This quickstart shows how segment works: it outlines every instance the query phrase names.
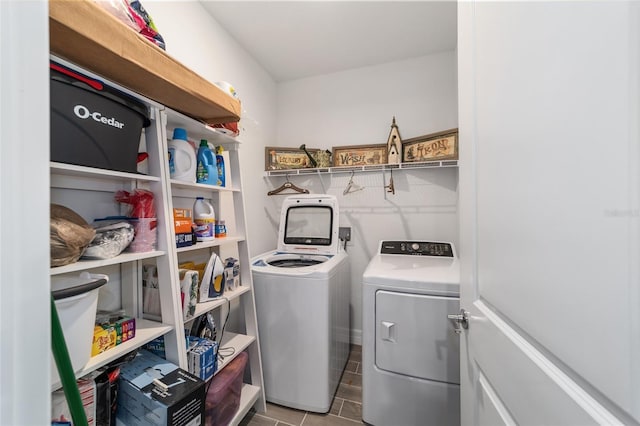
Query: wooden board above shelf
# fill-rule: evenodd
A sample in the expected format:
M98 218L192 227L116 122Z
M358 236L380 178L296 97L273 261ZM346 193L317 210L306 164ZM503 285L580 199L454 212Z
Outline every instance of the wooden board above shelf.
M63 0L49 0L50 49L52 53L80 66L84 67L137 93L208 124L234 122L239 120L241 111L240 102L178 61L115 18L92 0L73 1Z

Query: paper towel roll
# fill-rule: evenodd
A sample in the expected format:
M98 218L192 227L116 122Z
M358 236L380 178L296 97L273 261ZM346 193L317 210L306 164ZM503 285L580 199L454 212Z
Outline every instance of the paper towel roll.
M180 285L182 295L183 319L187 320L193 317L195 313L195 306L198 301L198 287L199 275L197 270L179 269Z

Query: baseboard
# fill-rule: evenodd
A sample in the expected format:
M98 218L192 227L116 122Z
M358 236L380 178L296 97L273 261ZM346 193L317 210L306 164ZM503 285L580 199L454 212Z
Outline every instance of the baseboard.
M358 345L362 346L362 330L358 330L352 329L350 331L350 340L351 344Z

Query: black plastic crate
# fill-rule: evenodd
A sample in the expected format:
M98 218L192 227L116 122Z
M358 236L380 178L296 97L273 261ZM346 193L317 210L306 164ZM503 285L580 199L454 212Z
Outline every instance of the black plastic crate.
M143 104L124 93L99 81L52 62L50 66L50 97L51 115L50 120L51 132L50 151L51 161L133 173L137 173L137 161L142 129L150 124L147 107Z

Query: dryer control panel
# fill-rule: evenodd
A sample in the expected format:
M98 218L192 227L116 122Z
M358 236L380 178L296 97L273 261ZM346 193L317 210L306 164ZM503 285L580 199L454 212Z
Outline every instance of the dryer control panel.
M454 252L451 244L442 242L409 241L382 241L380 249L380 254L387 254L408 255L423 256L446 257L450 258L454 257Z

